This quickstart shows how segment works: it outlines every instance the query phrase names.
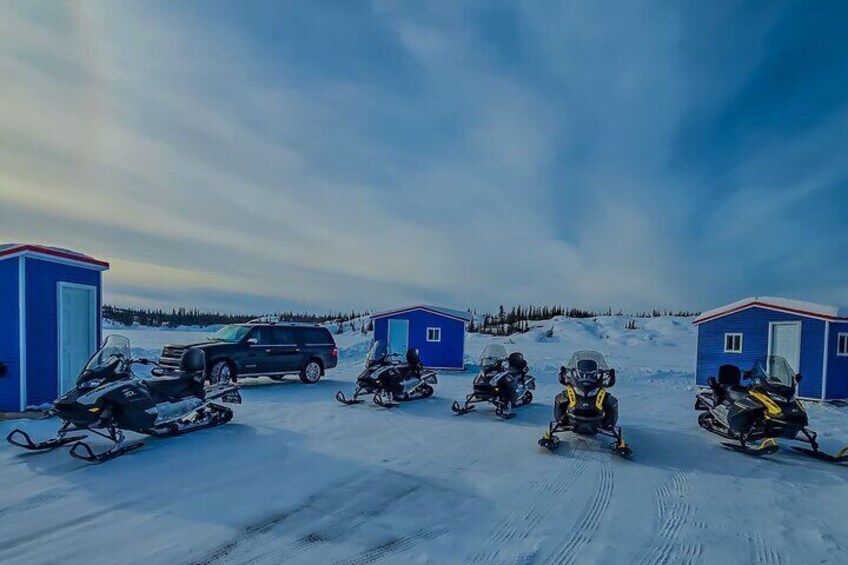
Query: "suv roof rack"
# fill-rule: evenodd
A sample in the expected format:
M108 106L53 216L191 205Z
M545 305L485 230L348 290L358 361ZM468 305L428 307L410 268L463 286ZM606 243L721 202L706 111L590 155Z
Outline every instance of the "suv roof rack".
M301 322L287 321L282 319L278 316L266 315L248 321L247 324L264 324L273 325L282 324L294 326L315 327L320 327L319 323Z

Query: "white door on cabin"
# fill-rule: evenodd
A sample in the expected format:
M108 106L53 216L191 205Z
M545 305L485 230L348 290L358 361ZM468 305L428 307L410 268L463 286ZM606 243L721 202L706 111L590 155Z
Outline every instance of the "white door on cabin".
M405 356L409 347L409 320L390 319L388 322L388 346L389 352Z
M770 324L770 350L768 354L783 357L787 361L796 373L800 371L801 335L801 322L778 322Z
M59 316L59 394L63 394L74 387L79 374L97 348L96 339L97 332L96 325L96 287L60 283L58 308Z

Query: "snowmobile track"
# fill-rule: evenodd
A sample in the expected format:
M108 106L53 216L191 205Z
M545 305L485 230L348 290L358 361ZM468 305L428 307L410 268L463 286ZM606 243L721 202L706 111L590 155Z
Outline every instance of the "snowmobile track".
M694 510L688 499L691 491L691 473L677 472L655 489L655 494L657 509L657 533L654 541L638 563L640 565L659 565L678 564L693 565L702 561L704 550L701 542L687 543L679 543L680 532L689 524Z
M547 559L546 562L562 565L573 565L587 545L592 542L605 516L611 500L614 487L614 478L611 465L609 460L603 460L596 487L594 496L588 505L581 514L582 518L575 527L570 538L555 551L551 558Z
M432 540L447 533L448 529L444 527L434 527L421 529L409 535L388 542L364 551L354 557L334 562L338 565L367 565L409 550L423 542Z
M539 489L541 497L536 504L521 515L510 515L500 521L493 530L486 547L480 550L471 557L469 563L490 563L496 560L503 548L508 547L516 541L526 539L544 518L560 501L561 497L568 493L569 489L585 471L591 461L595 460L594 454L589 451L581 451L579 458L562 480L556 483L544 482ZM522 562L529 563L535 558L535 552L521 557Z

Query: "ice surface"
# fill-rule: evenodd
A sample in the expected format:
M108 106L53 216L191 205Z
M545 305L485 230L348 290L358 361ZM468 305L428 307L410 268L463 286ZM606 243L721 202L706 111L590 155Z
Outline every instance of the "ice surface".
M721 449L718 439L697 428L693 409L695 329L690 318L637 319L638 330L626 330L627 317L591 320L560 319L536 324L530 333L505 339L469 335L466 346L468 373L440 373L435 397L387 411L368 404L346 407L333 400L335 390L350 392L369 345L361 333L338 334L340 365L315 386L262 379L246 383L232 424L171 439L148 439L144 449L98 467L71 459L64 449L45 454L25 454L6 445L0 448L0 563L87 562L94 556L103 563L634 563L642 565L665 563L846 563L848 470L784 451L766 460L750 458ZM622 427L636 454L631 462L612 457L598 440L564 440L558 454L547 453L535 444L550 418L558 367L580 348L600 351L617 371ZM523 352L538 383L535 402L509 421L500 421L487 406L463 417L451 414L450 403L470 391L474 360L488 342ZM848 440L845 409L808 403L811 420L827 450L836 451ZM197 340L198 333L122 328L140 353L156 354L163 343ZM52 434L56 421L0 422L0 433L22 424L39 437Z

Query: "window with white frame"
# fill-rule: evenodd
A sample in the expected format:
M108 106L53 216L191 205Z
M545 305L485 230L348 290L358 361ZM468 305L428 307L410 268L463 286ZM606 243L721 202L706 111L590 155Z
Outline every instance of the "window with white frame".
M725 333L724 352L727 353L742 353L743 338L743 334L739 333Z
M837 355L842 356L848 356L848 333L839 333L837 341Z
M441 342L441 327L428 327L427 329L426 338L427 342Z

